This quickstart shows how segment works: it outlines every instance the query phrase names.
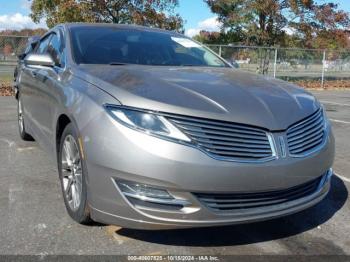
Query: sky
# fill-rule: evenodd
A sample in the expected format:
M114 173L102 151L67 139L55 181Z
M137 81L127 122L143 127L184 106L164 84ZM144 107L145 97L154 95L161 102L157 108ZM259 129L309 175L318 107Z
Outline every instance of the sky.
M179 6L176 11L181 15L186 22L185 25L185 33L190 36L198 34L200 30L218 31L220 25L216 19L216 16L210 10L203 0L179 0ZM38 24L33 23L29 17L30 9L30 0L0 0L0 31L6 29L14 29L19 30L25 28L31 28L46 27L45 21L42 21ZM350 0L333 0L332 2L338 3L340 8L350 13ZM318 0L319 3L325 3L330 1L324 0Z

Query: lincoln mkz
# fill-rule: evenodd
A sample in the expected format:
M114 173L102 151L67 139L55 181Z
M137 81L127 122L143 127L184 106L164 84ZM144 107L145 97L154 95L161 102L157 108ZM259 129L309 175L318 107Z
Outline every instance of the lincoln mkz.
M19 64L16 79L16 96L18 103L18 120L20 136L26 140L36 140L57 162L64 202L70 216L76 221L84 224L94 221L130 228L161 229L216 226L252 222L285 216L311 207L323 199L329 191L334 155L334 139L325 110L313 95L290 83L241 71L235 68L206 47L178 33L138 26L76 23L58 25L37 41Z

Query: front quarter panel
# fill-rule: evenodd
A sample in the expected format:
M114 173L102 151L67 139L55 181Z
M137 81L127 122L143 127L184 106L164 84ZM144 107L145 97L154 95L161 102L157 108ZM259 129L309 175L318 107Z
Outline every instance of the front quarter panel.
M78 130L79 133L82 137L82 130L87 126L91 119L95 119L97 115L101 114L101 111L104 111L103 104L106 103L119 104L119 102L111 96L94 85L74 76L74 74L70 71L62 75L62 80L59 88L59 92L57 93L59 102L56 107L53 119L52 127L55 131L57 128L57 121L61 115L66 115L74 124ZM55 134L51 141L56 141L56 134Z

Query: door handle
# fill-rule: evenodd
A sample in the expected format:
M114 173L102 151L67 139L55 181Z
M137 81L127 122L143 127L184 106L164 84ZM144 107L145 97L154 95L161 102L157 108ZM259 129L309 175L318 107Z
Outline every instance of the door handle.
M30 71L32 76L32 77L36 78L37 74L37 72L32 70Z

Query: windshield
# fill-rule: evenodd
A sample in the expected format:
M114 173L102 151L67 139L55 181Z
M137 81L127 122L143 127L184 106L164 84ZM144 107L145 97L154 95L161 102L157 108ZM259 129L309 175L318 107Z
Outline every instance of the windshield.
M111 27L73 27L71 30L73 54L76 63L81 64L129 64L152 65L175 66L200 66L223 67L227 66L221 59L210 51L188 38L181 35L165 32L159 32L142 30Z

